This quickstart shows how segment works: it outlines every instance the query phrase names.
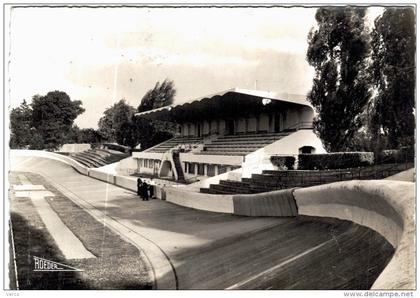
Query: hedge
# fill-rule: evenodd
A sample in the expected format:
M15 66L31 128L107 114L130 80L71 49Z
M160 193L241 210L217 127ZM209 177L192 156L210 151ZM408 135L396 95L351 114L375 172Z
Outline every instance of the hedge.
M298 169L303 170L313 170L336 169L343 169L348 168L361 167L371 165L374 163L374 154L371 152L335 152L337 153L315 154L299 154L298 159Z
M409 147L403 147L398 150L394 149L390 150L384 150L379 153L376 157L376 163L379 164L397 163L412 162L414 161L414 152L413 148Z
M384 150L380 152L376 158L376 163L378 164L397 163L401 159L400 152L400 151L394 149L392 150Z
M280 169L289 170L294 169L294 166L296 158L293 156L271 156L270 159L271 163L275 166L276 166Z

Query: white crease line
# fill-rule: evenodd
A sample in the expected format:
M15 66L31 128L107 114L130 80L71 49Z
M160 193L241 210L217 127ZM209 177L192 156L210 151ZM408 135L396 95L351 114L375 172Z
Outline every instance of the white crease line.
M328 244L329 242L334 241L334 239L330 239L326 241L301 253L291 258L286 260L279 264L264 271L245 280L235 284L227 288L226 289L226 290L230 290L239 288L244 285L265 275L270 273L294 261Z

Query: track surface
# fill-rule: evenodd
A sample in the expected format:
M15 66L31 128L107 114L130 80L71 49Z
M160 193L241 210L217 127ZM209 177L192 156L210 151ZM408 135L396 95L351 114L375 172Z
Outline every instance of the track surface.
M369 289L392 256L393 248L383 237L371 230L350 222L333 219L302 216L294 218L264 218L246 217L198 211L158 200L142 202L133 192L81 175L69 166L57 161L38 158L15 159L14 170L38 173L88 202L92 208L99 210L123 224L129 229L146 237L158 245L165 253L174 267L179 289Z

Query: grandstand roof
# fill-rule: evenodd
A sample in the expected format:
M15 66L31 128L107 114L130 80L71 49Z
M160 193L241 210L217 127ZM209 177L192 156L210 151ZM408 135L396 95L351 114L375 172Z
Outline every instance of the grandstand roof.
M305 96L290 94L278 94L271 92L256 90L249 90L237 88L234 88L203 97L190 100L186 102L171 105L135 114L138 116L149 119L172 121L178 122L204 118L201 117L211 118L213 116L226 116L250 114L263 111L270 111L294 106L297 107L313 107L306 101Z

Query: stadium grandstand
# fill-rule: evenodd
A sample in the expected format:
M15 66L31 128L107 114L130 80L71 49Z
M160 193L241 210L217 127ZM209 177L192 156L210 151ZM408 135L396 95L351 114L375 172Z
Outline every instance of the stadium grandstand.
M273 166L269 159L273 154L280 155L292 155L302 153L324 153L325 151L319 138L313 133L312 126L314 111L310 104L306 101L304 96L285 94L276 94L268 92L235 88L208 96L136 114L136 116L148 119L173 122L177 124L178 128L177 135L173 138L159 144L142 152L132 152L137 164L137 174L152 177L168 179L184 183L199 181L225 173L240 169L243 177L248 177L252 174L260 173L264 170L274 170Z

